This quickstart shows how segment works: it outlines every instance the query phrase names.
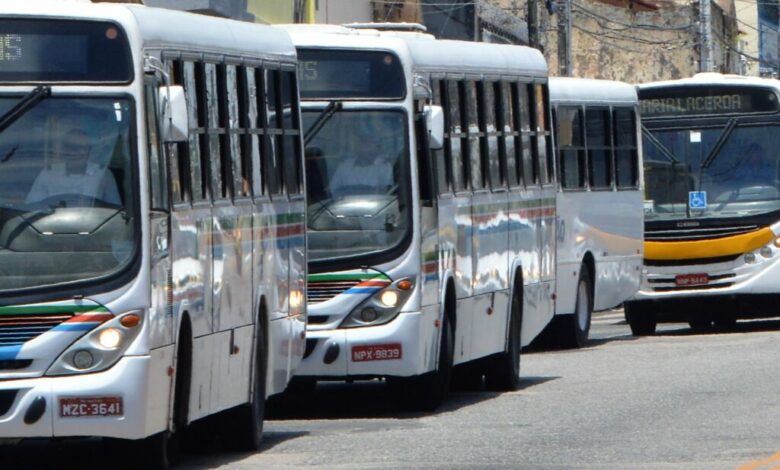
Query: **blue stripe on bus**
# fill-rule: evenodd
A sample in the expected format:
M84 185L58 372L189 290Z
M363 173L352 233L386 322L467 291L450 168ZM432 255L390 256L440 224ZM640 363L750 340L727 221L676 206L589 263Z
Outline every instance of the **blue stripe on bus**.
M0 346L0 360L12 360L16 359L18 355L22 348L22 344L18 345L6 346Z
M78 323L63 323L55 327L51 331L68 332L79 331L88 331L94 329L99 323L83 322Z
M344 294L365 294L363 293L369 294L374 293L379 291L383 288L381 287L353 287L355 288L351 288L344 292Z

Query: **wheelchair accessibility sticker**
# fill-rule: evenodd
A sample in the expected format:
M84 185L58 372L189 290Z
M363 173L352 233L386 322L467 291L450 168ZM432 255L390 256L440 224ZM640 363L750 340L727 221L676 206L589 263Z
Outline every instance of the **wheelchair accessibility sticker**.
M689 194L689 199L688 203L690 209L707 209L707 191L690 191Z

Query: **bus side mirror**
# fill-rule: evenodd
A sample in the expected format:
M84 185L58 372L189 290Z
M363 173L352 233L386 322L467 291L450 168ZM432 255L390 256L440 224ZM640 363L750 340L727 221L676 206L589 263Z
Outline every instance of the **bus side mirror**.
M188 140L189 124L186 100L186 96L183 87L179 85L171 85L159 87L159 105L162 129L162 140L167 143L184 142Z
M424 107L424 112L426 125L429 135L429 147L433 150L438 150L442 148L444 143L444 114L442 106L432 105L428 105Z

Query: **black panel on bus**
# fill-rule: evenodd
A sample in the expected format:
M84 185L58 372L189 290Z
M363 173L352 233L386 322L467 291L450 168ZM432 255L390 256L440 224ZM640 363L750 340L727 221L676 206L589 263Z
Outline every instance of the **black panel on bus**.
M309 49L303 48L298 50L300 65L299 77L301 98L309 100L362 99L396 100L405 98L405 80L403 68L397 55L386 51L370 51Z
M106 82L127 83L133 79L133 69L130 48L124 31L116 24L105 22L66 20L18 19L0 19L0 83L83 83Z
M640 111L643 118L682 116L695 116L718 115L752 113L774 113L779 111L778 98L774 91L767 87L754 87L719 85L705 85L697 86L685 85L685 86L639 89Z

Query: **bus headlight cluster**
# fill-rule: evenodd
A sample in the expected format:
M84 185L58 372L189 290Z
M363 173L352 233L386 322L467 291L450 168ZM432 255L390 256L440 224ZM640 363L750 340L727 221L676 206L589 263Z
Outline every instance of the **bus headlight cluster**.
M357 306L345 319L340 326L342 328L349 328L369 326L373 326L388 323L396 317L405 303L411 295L414 286L414 282L407 278L405 278L394 282L389 286L376 293Z
M745 263L750 264L752 264L756 262L756 256L754 253L750 252L744 255L744 259Z
M133 311L118 316L97 327L80 338L64 351L46 372L48 376L67 375L100 371L110 368L119 360L126 349L140 333L143 320L143 311Z
M765 246L760 249L759 253L762 257L767 258L771 258L773 255L773 251L771 247L769 246Z

